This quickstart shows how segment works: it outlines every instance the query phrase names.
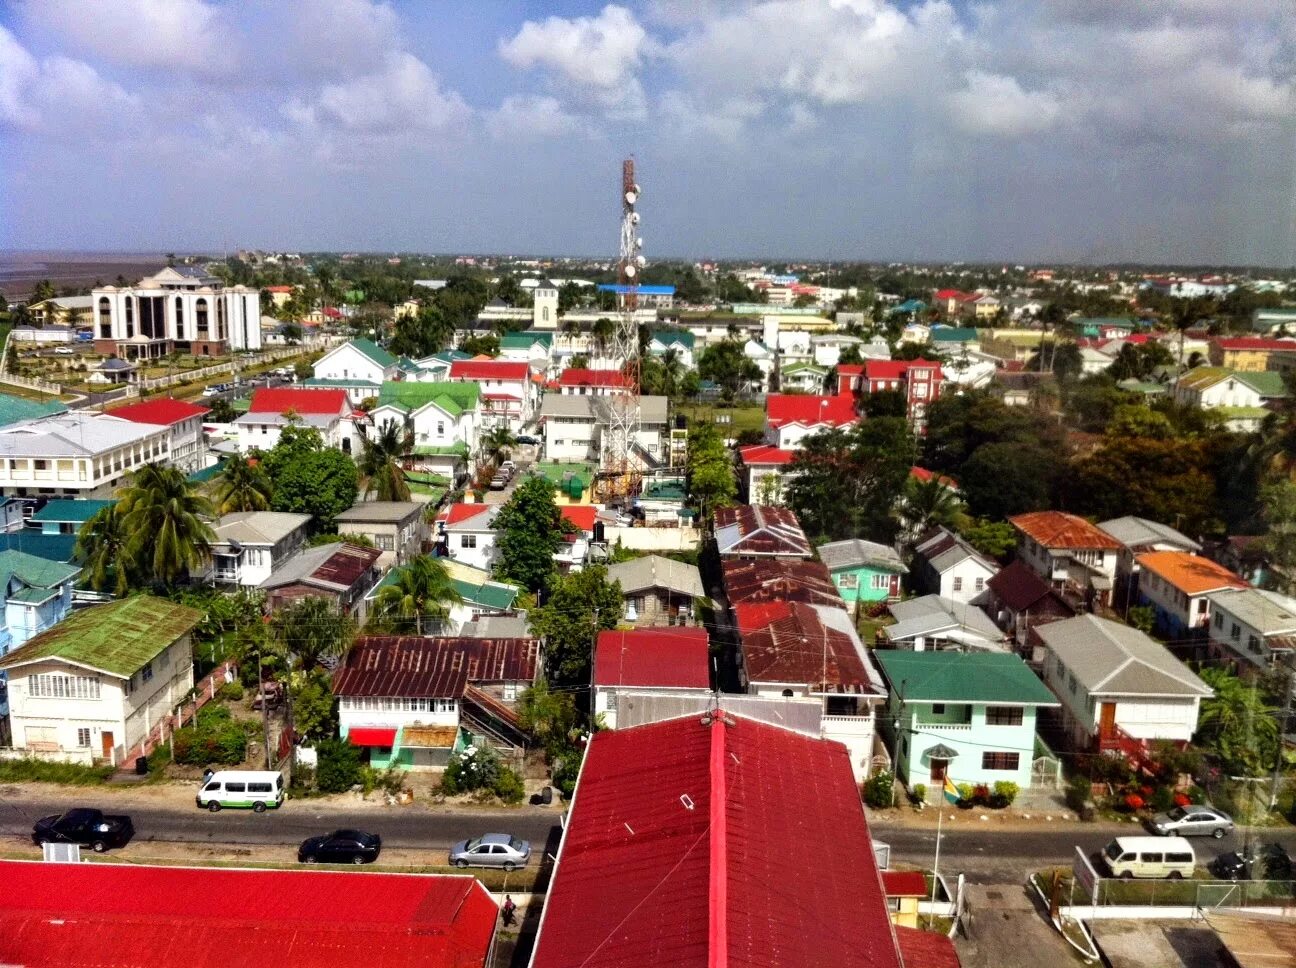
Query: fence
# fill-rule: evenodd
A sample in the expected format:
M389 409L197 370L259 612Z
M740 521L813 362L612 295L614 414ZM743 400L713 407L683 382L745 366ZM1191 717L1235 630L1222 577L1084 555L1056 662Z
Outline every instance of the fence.
M118 751L124 749L119 746L114 751L114 765L130 767L138 756L147 756L170 735L196 717L197 711L214 698L218 689L226 682L225 673L233 664L229 662L224 662L214 668L210 674L195 685L193 698L179 705L177 712L163 718L151 728L144 738L119 756Z

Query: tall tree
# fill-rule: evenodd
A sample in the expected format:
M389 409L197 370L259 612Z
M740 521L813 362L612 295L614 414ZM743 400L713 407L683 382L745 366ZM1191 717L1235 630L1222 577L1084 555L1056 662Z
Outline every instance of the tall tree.
M290 665L309 673L321 665L331 665L348 651L354 639L355 627L350 617L342 613L335 602L320 596L306 596L275 612L273 620L273 632L284 654L292 659Z
M529 477L518 486L509 500L497 513L494 523L498 536L496 544L499 555L495 573L501 578L519 583L531 592L537 592L547 587L555 571L553 556L561 547L563 530L561 513L555 502L553 485L542 476Z
M150 579L162 585L173 585L209 558L215 535L207 521L215 514L212 504L179 469L150 462L137 471L130 485L119 492L118 512L122 517L127 536L126 550L128 558L137 561Z
M921 535L937 525L958 530L966 521L966 510L957 493L936 474L924 481L911 476L906 481L897 510L901 526L900 539L905 545L911 544Z
M381 624L385 624L397 631L411 631L419 635L439 628L448 619L451 606L463 600L442 562L422 554L397 570L394 581L383 586L376 597L376 616Z
M737 495L736 479L731 455L722 438L719 430L714 424L702 423L691 428L688 439L687 464L687 480L690 497L697 503L703 519L707 519L715 508L732 504Z
M1262 542L1262 548L1272 564L1272 580L1285 593L1289 593L1296 582L1296 484L1289 479L1283 479L1262 488L1260 495L1266 532Z
M413 433L396 425L395 421L386 421L362 439L362 452L359 463L359 470L364 482L363 492L366 497L375 492L379 501L409 501L410 491L401 462L413 447Z
M1274 767L1278 752L1279 737L1278 710L1270 705L1255 683L1245 683L1226 669L1210 667L1200 670L1199 676L1213 691L1213 696L1202 700L1198 726L1197 739L1217 755L1228 773L1252 777L1265 774Z
M74 548L73 558L84 566L87 582L92 589L100 591L111 585L112 593L119 597L124 596L132 585L131 558L127 556L128 535L122 516L114 503L103 508L90 517L79 530Z
M422 305L415 314L404 314L395 320L394 333L389 348L393 353L418 358L428 356L441 351L448 347L453 339L455 330L437 304Z
M546 670L556 684L567 686L588 686L594 644L598 631L614 629L620 620L624 606L620 583L609 581L606 566L594 565L558 579L547 602L533 610L531 617L532 631L544 639Z
M761 379L761 371L755 362L746 356L743 341L735 338L727 338L704 349L698 358L697 367L701 379L713 381L719 386L724 397L730 400L739 393L748 389L753 382Z
M325 447L321 436L315 428L291 424L281 431L279 442L262 459L273 486L272 510L311 514L322 529L330 529L337 515L353 505L358 492L358 474L356 462L335 448Z
M269 478L262 467L242 457L233 457L226 462L215 482L214 499L217 514L267 510L271 505L272 489Z

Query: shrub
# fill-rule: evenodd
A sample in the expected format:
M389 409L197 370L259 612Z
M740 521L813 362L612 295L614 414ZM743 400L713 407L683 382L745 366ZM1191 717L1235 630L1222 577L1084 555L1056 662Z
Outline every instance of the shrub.
M926 802L927 788L924 784L918 783L913 786L913 796L916 801L921 802Z
M991 795L989 786L985 784L977 784L973 787L971 799L973 805L979 806L988 804Z
M1090 799L1091 791L1091 782L1089 778L1083 775L1076 775L1067 784L1065 796L1067 807L1078 814Z
M487 746L469 745L451 757L441 780L441 791L447 795L453 795L485 789L493 789L503 765L494 749Z
M1173 795L1173 803L1177 806L1183 807L1192 803L1191 797L1184 793L1180 792Z
M552 776L553 785L565 799L569 800L574 792L576 781L579 775L580 759L575 756L568 756L563 758L554 769Z
M493 787L494 794L504 802L510 804L516 804L521 802L524 796L524 787L522 778L517 772L505 766L501 771Z
M1126 809L1133 811L1137 811L1143 809L1145 805L1145 801L1139 794L1131 793L1124 797L1122 802Z
M1005 807L1011 805L1015 800L1019 793L1019 787L1016 783L1009 781L996 781L993 786L993 793L994 797L1001 799Z
M101 783L107 780L116 769L111 766L88 766L80 764L48 761L32 758L23 758L10 760L0 760L0 783L43 782L76 785L89 785Z
M1175 796L1171 788L1166 786L1162 786L1155 789L1150 800L1150 804L1153 810L1160 812L1168 810L1175 804Z
M960 800L965 802L970 805L973 801L975 790L972 784L964 782L956 785L959 794Z
M893 806L893 795L894 775L888 771L882 771L867 780L864 785L863 799L868 806L875 809L887 808Z
M174 758L177 763L202 766L215 765L234 765L243 762L247 751L247 735L243 726L232 719L228 708L214 703L201 708L192 724L175 732L172 743Z
M316 778L319 789L324 793L334 793L343 792L362 782L361 763L358 749L345 741L333 739L319 741L316 746L317 756Z
M227 701L239 701L243 699L244 693L243 685L237 681L224 683L217 691L217 698Z

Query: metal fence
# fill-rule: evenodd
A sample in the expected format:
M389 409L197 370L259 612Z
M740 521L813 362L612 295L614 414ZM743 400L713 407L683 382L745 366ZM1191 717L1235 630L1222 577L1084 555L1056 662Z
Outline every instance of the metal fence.
M1233 881L1192 878L1182 879L1120 879L1101 876L1083 851L1077 848L1069 891L1063 895L1073 907L1158 907L1191 908L1199 911L1258 907L1296 911L1296 880L1245 880Z

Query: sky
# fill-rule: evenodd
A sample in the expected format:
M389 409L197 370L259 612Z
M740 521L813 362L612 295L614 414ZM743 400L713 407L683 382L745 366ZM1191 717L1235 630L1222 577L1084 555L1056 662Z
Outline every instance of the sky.
M650 257L1296 265L1296 7L1288 0L663 0L616 4L567 0L285 0L7 0L0 9L0 248L177 251L235 248L614 255L618 240L620 160L636 158L645 253Z

